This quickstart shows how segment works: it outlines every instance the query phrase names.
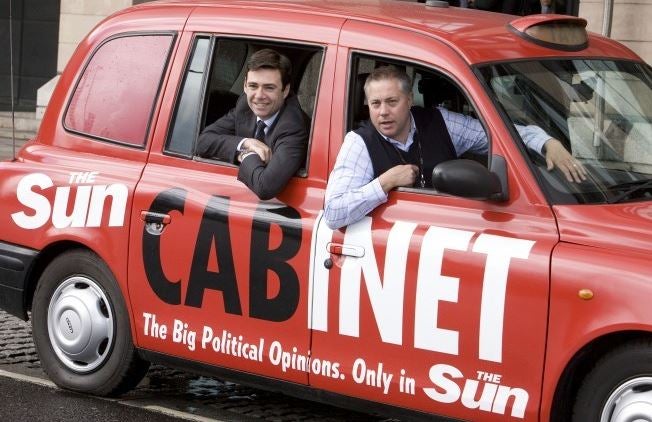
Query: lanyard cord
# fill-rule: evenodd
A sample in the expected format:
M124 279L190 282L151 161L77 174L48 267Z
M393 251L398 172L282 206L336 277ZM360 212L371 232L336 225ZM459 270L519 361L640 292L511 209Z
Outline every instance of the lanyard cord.
M425 188L426 183L425 185L424 166L422 149L421 145L420 138L416 132L414 136L416 139L418 148L419 156L419 164L420 182L420 186L421 188Z
M426 184L425 185L424 166L423 157L421 143L419 138L415 132L413 139L416 141L418 148L418 159L419 179L419 184L421 188L425 188ZM408 164L405 159L400 149L393 143L388 141L394 148L397 153L402 164Z

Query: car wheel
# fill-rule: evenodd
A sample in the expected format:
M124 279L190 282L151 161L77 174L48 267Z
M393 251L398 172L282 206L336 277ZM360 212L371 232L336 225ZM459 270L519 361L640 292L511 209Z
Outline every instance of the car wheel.
M594 368L588 375L579 390L573 413L573 422L597 421L602 422L652 422L652 341L644 340L625 344L612 351L597 362Z
M128 313L122 294L112 273L103 261L90 251L74 250L60 255L49 264L40 278L35 292L32 308L32 319L34 342L43 368L56 385L66 389L98 395L118 395L134 387L146 373L149 363L140 359L133 344Z

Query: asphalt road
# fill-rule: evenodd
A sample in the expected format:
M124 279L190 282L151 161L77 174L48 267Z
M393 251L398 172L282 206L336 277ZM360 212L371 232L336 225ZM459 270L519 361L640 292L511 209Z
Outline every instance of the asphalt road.
M39 421L50 422L63 421L67 422L84 421L122 422L127 421L152 422L178 422L179 418L166 415L162 413L126 405L118 405L114 402L67 392L51 387L45 386L22 380L18 380L4 376L0 376L0 417L3 422L24 421Z

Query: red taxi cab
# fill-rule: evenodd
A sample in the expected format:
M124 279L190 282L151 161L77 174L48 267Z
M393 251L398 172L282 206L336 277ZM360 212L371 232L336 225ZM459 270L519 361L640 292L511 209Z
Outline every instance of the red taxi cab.
M37 135L10 161L0 163L0 306L20 319L31 317L36 348L45 372L61 388L101 395L118 395L138 384L150 362L160 362L300 396L411 419L494 421L652 421L652 69L626 47L586 31L582 18L542 14L523 18L432 4L391 1L214 1L169 0L138 5L105 19L80 44L60 78ZM323 221L325 187L345 134L369 117L361 84L378 64L393 64L412 76L414 102L424 107L441 107L479 119L489 141L489 153L444 163L434 189L402 188L390 192L388 201L351 226L332 231ZM232 108L242 91L247 56L266 46L289 56L294 68L291 86L311 124L305 163L278 196L263 201L236 179L237 166L194 154L199 131ZM570 182L522 143L514 124L535 124L562 142L588 172L587 181Z

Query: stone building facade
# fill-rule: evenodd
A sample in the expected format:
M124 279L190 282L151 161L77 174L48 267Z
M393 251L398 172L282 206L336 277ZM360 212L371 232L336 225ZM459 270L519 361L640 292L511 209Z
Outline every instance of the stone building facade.
M644 59L648 64L652 63L652 26L648 25L649 19L652 19L652 0L614 0L611 31L610 37L626 45ZM604 13L604 0L580 0L579 15L588 20L588 30L602 34Z
M12 1L14 6L36 2L41 5L45 3L51 3L54 8L59 7L58 38L58 43L54 43L52 48L56 48L56 71L52 75L52 79L40 88L36 96L37 118L41 115L45 107L58 78L57 74L61 73L79 41L103 18L116 11L134 4L144 3L149 0L3 0L3 2ZM652 62L652 26L647 25L648 19L652 18L652 0L614 0L611 37L623 43L640 55L648 63ZM591 32L603 33L604 0L571 0L580 1L579 8L575 7L574 10L579 10L579 16L586 18L589 22L588 27ZM44 10L40 6L38 10ZM53 52L49 52L52 57Z

